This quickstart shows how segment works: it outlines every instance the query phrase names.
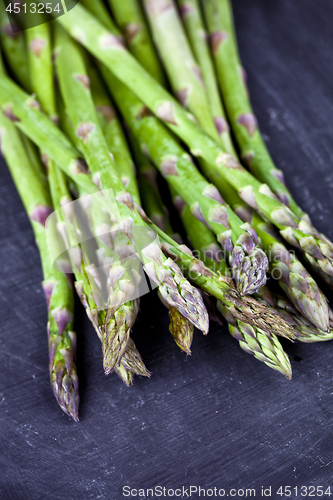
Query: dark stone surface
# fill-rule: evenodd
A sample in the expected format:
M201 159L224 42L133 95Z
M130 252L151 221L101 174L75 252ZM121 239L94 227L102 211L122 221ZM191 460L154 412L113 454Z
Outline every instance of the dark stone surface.
M105 377L102 371L99 341L86 319L81 306L77 305L78 359L81 397L80 422L74 423L58 409L49 386L45 302L40 283L42 279L38 255L28 220L3 162L0 189L1 278L0 287L0 500L79 499L120 500L123 486L145 488L160 485L171 488L194 485L215 488L256 488L256 498L261 498L261 486L272 487L272 498L281 498L275 493L278 486L332 486L333 441L332 428L333 347L331 343L312 345L284 343L293 365L293 380L289 382L241 350L224 328L213 325L207 339L196 332L192 357L186 358L176 347L167 329L167 314L154 295L144 298L139 322L135 327L133 336L149 369L153 372L151 380L136 378L134 386L128 389L113 375ZM284 169L288 183L296 198L310 214L315 224L332 239L333 175L331 160L333 149L333 100L332 27L333 5L330 0L233 0L241 53L248 76L253 103L263 132L277 166ZM297 498L294 489L291 498Z

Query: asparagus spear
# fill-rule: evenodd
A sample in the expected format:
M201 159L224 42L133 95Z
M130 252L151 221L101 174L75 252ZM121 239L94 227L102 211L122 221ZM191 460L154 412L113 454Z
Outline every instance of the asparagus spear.
M254 293L265 281L265 275L268 264L267 258L256 242L256 234L249 225L244 224L224 202L214 185L209 184L194 166L191 158L159 121L148 113L144 105L118 80L107 70L103 70L104 77L128 125L144 150L148 153L156 166L167 181L184 199L189 204L194 215L211 227L224 250L230 253L229 259L237 287L241 294Z
M244 76L244 71L241 65L233 23L231 4L229 0L210 0L202 2L209 31L212 47L212 52L215 60L218 78L231 125L241 151L242 158L256 177L262 182L267 183L277 197L290 208L300 219L304 218L308 223L310 219L296 203L285 185L282 171L276 168L264 142L257 126L257 121L252 109Z
M166 259L156 243L151 242L147 247L147 236L140 231L133 237L134 228L144 227L144 223L134 206L132 198L125 190L113 160L110 156L104 136L101 130L88 86L89 80L78 47L69 39L64 31L59 31L57 41L59 50L56 61L62 94L76 134L80 141L80 149L83 151L95 180L104 191L112 188L119 212L118 221L122 223L125 234L130 239L144 264L144 269L158 286L165 299L177 308L197 326L205 332L208 327L208 317L201 299L196 291L174 266L168 267L170 261ZM114 211L114 206L109 208Z
M135 140L134 142L133 150L137 153L136 159L137 157L137 164L142 166L145 162L146 167L145 165L144 169L145 171L149 170L149 176L150 180L152 179L151 174L152 174L151 167L147 167L147 162L148 162L147 158L143 156L140 150L136 146ZM172 317L174 322L178 320L179 314L173 310ZM168 228L168 221L166 221L164 225L162 221L162 225L163 227L171 232L170 224ZM183 346L184 344L184 340L182 341L179 332L177 336L179 344ZM240 316L247 321L245 314L245 308L241 313L245 316ZM161 223L162 219L159 217L157 222ZM179 318L179 321L184 322L184 318ZM153 204L152 208L157 207ZM143 163L143 157L146 160ZM129 171L133 174L133 170ZM263 321L262 325L266 324ZM170 328L173 329L173 324ZM232 304L228 304L228 308L229 306ZM183 266L185 264L182 262ZM156 174L156 171L153 172ZM267 328L267 325L264 326ZM186 330L184 333L186 334ZM206 289L209 290L209 288ZM180 261L181 263L181 258Z
M125 37L129 50L154 78L163 85L165 85L165 77L156 53L145 18L138 0L125 0L121 2L114 0L108 0L117 23ZM104 21L99 18L102 22Z
M200 76L200 71L193 56L176 11L173 0L168 0L162 4L157 0L145 0L146 11L150 21L156 43L176 94L181 103L194 113L199 122L207 133L211 135L214 139L219 140L216 125L221 122L220 118L214 123L207 96ZM235 269L236 280L242 293L253 293L260 285L260 280L253 279L253 269L260 258L257 254L251 258L247 258L242 264L242 271ZM206 41L202 40L205 45L203 59L207 56L210 63L211 72L207 80L215 82L213 70ZM226 149L235 154L227 130L223 130L223 140L227 135ZM250 279L239 276L245 268L250 268L252 275ZM128 105L128 98L124 92L122 96L118 98L118 106L122 102L124 106ZM180 183L184 185L182 177L179 173L180 169L176 168ZM140 128L142 128L145 120L140 116ZM114 83L112 88L116 89L118 85ZM191 8L187 9L188 3L184 8L188 12ZM237 225L237 220L233 219L233 223ZM245 228L238 222L238 227ZM234 265L238 259L233 258ZM164 157L159 164L163 165ZM136 109L136 116L140 115ZM217 89L215 85L216 94L218 95ZM267 266L266 259L263 260Z
M0 1L0 36L1 46L7 62L13 75L14 75L20 85L30 91L30 76L27 62L26 45L25 47L24 32L19 32L13 33L11 25L4 7L4 3Z
M274 309L268 307L263 303L259 302L250 296L240 297L235 288L231 280L207 267L203 262L194 256L190 249L178 244L151 221L146 216L146 220L160 237L163 243L163 252L172 257L186 273L194 284L205 292L215 297L239 320L257 327L269 332L284 336L288 338L293 336L292 328L284 322ZM141 216L145 217L144 212Z
M217 100L222 114L213 123L213 117L217 110L212 111L212 106L209 102L199 68L195 60L179 19L173 0L167 0L162 4L157 0L145 0L146 11L153 31L155 41L175 92L182 105L192 111L205 131L214 139L218 141L220 139L223 146L227 151L236 154L232 146L228 132L228 127L223 127L220 131L217 126L221 124L221 118L224 114L215 81L214 72L207 45L203 37L197 36L196 21L200 23L200 17L197 2L182 4L182 14L193 14L196 6L196 19L192 25L193 16L185 15L192 27L192 35L195 40L201 39L202 45L198 41L199 53L203 52L201 58L204 62L206 78L213 88L213 105ZM240 281L244 294L254 292L256 288L245 287L243 278ZM223 135L219 138L218 130ZM248 266L247 262L244 267Z
M65 275L53 268L48 251L45 229L46 218L52 213L53 209L49 191L42 167L39 163L32 164L19 132L11 122L0 112L0 130L2 151L33 228L37 245L40 253L44 277L43 288L46 298L48 309L49 369L52 389L59 404L63 411L77 421L79 403L78 380L75 363L76 345L76 335L73 329L73 296ZM56 239L53 245L57 245Z
M202 128L215 140L219 142L219 135L217 129L213 120L200 69L193 55L182 26L176 9L173 0L165 0L161 2L158 0L144 0L145 9L150 25L155 43L162 60L174 93L181 104L194 114Z
M331 252L331 242L313 227L309 215L298 206L285 184L283 172L276 168L258 128L257 121L252 109L244 76L245 72L240 62L233 22L232 11L229 0L211 0L203 3L211 36L212 50L214 55L221 89L225 102L232 127L242 154L242 158L256 178L267 184L280 201L290 208L293 213L301 220L305 220L304 232L309 233L305 240L305 252L310 248L307 258L319 276L331 287L333 286L332 271L330 264ZM321 251L324 245L326 252ZM314 244L313 237L318 241ZM290 238L286 240L291 243Z
M80 235L86 228L80 225L75 217L76 210L66 203L71 199L65 179L62 173L58 169L54 167L54 162L49 162L48 167L50 185L52 189L52 198L60 216L59 226L64 225L65 221L61 216L63 210L71 222L66 224L66 231L61 231L62 235L68 236L72 244L69 254L72 250L75 258L71 260L72 270L75 274L75 287L88 316L100 340L102 341L106 331L112 330L114 326L113 322L122 321L121 315L127 313L126 305L118 316L114 317L110 306L105 308L101 307L100 289L98 271L94 266L93 260L90 259L89 250L83 245L79 245L79 251L77 251L77 241L75 233L78 229ZM121 359L119 364L113 368L126 385L131 385L134 373L148 376L150 375L143 363L141 357L130 338L128 350ZM85 239L88 240L90 236L85 235ZM131 365L131 369L127 368Z
M330 282L333 275L333 244L324 236L320 234L305 220L301 220L286 207L277 200L267 185L262 184L238 164L232 156L223 152L222 148L208 136L202 130L188 115L184 109L172 98L168 92L159 85L125 49L117 35L108 31L81 6L77 5L75 9L56 19L66 30L112 71L117 78L126 85L179 137L184 141L193 155L204 160L207 167L205 174L218 188L221 183L228 182L236 189L244 201L254 208L258 210L279 229L280 233L289 243L303 251L310 265Z
M295 256L289 253L275 235L273 227L269 224L264 222L257 214L246 206L230 186L224 185L221 193L225 200L236 212L240 210L240 218L246 222L250 223L261 237L260 239L261 245L270 258L271 268L275 275L280 277L279 282L289 298L300 312L311 322L320 329L327 331L329 327L327 300L319 289L316 283ZM196 54L200 55L200 50L208 50L201 57L203 67L208 66L205 72L212 88L212 95L217 95L217 101L219 96L213 67L206 62L211 61L205 38L201 35L203 28L201 21L199 6L197 0L177 0L193 47L197 47ZM235 93L235 86L230 85L225 97L234 106L238 103ZM231 153L237 159L236 152L225 147L226 151ZM221 16L225 24L228 24L225 17ZM240 72L237 72L238 77L242 79ZM248 217L250 212L254 213L252 217ZM208 11L209 1L205 7ZM233 37L230 43L233 44Z
M104 133L105 138L111 154L114 159L122 181L127 190L131 195L134 202L140 204L140 199L135 176L135 169L121 125L119 121L115 110L109 98L95 67L87 60L86 62L89 76L91 92L100 124ZM117 323L122 330L127 325L127 334L129 335L130 330L134 324L139 310L139 300L138 298L125 304L115 313L115 334L117 331ZM133 356L135 346L132 340L128 336L127 344L121 359L121 365L116 364L114 369L123 381L128 385L128 378L130 371L125 369L122 365ZM133 361L127 364L135 367L135 373L146 376L150 376L150 374L144 365L138 352L137 352ZM101 243L104 250L104 258L110 258L110 248L102 241ZM95 224L94 233L98 235L98 226L99 222L106 223L105 221L96 221L93 216L92 224ZM116 321L118 315L120 320L124 317L124 310L126 311L125 316L125 322L121 321ZM99 2L95 2L93 6L98 7ZM136 266L136 271L139 271L138 266ZM107 350L110 352L110 345Z
M119 296L124 293L124 289L120 289L115 286L113 274L120 270L119 264L115 266L111 265L108 278L111 283L111 286L107 301L108 306L105 317L105 324L101 335L103 359L105 374L111 373L115 367L119 365L124 354L129 340L130 331L136 319L138 308L136 301L126 300L125 295L123 300L119 305ZM67 80L64 75L67 60L60 52L57 57L56 61L60 85L71 120L78 120L69 104L73 90L70 85L66 87ZM100 234L99 230L104 225L111 228L111 218L98 207L92 211L91 223L93 227L94 234ZM114 255L107 243L103 243L105 237L101 235L98 239L104 251L103 259L110 258ZM57 33L57 47L58 51L66 50L67 35L65 34L64 41L61 37L62 33ZM122 268L120 287L124 286L128 279L125 268ZM76 71L75 62L75 56L72 60L74 72ZM68 47L70 57L72 56L70 44ZM73 75L83 75L83 72L78 72ZM81 145L80 138L77 139L78 144ZM69 78L74 77L70 73ZM92 203L96 204L93 199Z
M144 48L139 44L137 46L137 50L136 54L140 61L142 61L142 64L144 64L145 58L145 52L144 50L140 51L140 48ZM97 16L102 22L104 21L103 17L99 12ZM125 95L119 100L122 101L127 100L127 97L129 97ZM110 27L110 19L108 19L107 24L108 27ZM110 79L110 75L108 75L107 74L106 79L107 81L109 76ZM117 28L113 27L113 30L116 31L116 29ZM111 82L111 88L113 88L112 81ZM151 203L150 198L152 197L149 197L149 203ZM147 68L149 71L149 64ZM118 84L120 83L118 82L117 82ZM121 11L121 6L120 9Z
M175 236L169 219L167 215L165 206L163 204L158 190L157 179L157 172L148 159L141 151L134 138L132 138L132 148L138 171L138 181L144 210L148 216L154 223L171 237ZM192 324L175 308L168 305L163 299L163 297L159 296L162 302L169 311L169 330L179 348L189 355L191 354L191 345L193 340L194 328Z
M0 113L4 129L2 134L11 145L11 148L6 144L3 152L20 195L31 221L40 253L44 276L43 287L46 297L49 314L48 328L49 346L49 366L51 385L55 396L62 410L78 422L79 395L78 388L78 380L75 363L76 353L76 334L73 330L74 304L72 285L65 275L53 269L47 250L45 230L45 220L52 210L52 204L43 169L36 151L31 142L17 131L10 122ZM25 54L24 39L20 45L7 52L8 63L14 68L19 61L21 53L19 49ZM38 204L37 190L41 191L40 195L41 203ZM30 195L25 193L25 189L33 189ZM25 169L27 170L21 180L20 173ZM18 157L21 157L16 168L14 164ZM37 213L37 219L32 215ZM24 83L28 84L26 78ZM1 74L3 70L1 65Z
M41 27L33 28L27 31L27 35L29 46L29 52L30 72L33 78L34 89L48 114L56 122L58 121L56 115L55 101L53 89L53 73L50 46L49 24ZM66 186L66 183L62 175L51 161L47 159L49 177L55 203L58 203L58 208L60 208L62 199L70 200L70 194ZM135 347L133 342L132 347L127 357L127 364L131 363L135 372L141 374L147 374L148 372L144 366L140 356ZM124 366L125 360L114 368L118 374L128 386L132 382L133 374ZM87 277L82 281L78 280L80 287L82 282L86 282L89 296L89 286ZM41 71L44 75L44 79L39 78ZM89 307L86 312L91 316ZM59 197L56 193L60 190Z
M218 131L223 149L234 156L236 155L229 132L229 126L227 122L224 108L221 99L215 73L213 62L211 57L207 40L207 35L201 14L198 0L176 0L192 50L200 68L206 91L211 113L216 127Z
M266 365L283 374L286 378L290 380L292 376L292 372L290 362L288 357L284 351L276 335L272 333L263 332L259 329L254 328L246 324L239 321L235 321L231 314L229 316L227 311L221 303L218 303L218 307L228 322L229 332L239 343L240 347L247 352L254 355L256 359L263 361Z
M87 255L83 253L83 258L81 264L81 274L76 273L78 284L78 291L83 305L86 309L87 314L95 329L100 340L102 341L102 333L106 319L106 313L102 311L98 312L97 304L94 305L94 293L90 286L91 282L85 271L86 265L91 269L91 264ZM127 349L121 358L119 364L114 366L114 370L127 386L133 383L134 372L141 375L148 376L150 375L144 364L140 355L137 350L133 341L129 338L127 345ZM59 106L62 127L66 130L71 138L73 143L75 143L75 138L69 126L67 118L64 112L63 105ZM70 195L66 184L62 183L63 197L66 196L66 191ZM74 183L75 188L82 196L86 194L82 190L80 186L78 188ZM99 233L92 227L91 235ZM89 306L87 296L90 300L92 307ZM91 219L88 212L88 224ZM75 270L75 264L71 267ZM102 240L98 240L100 244ZM100 209L97 213L100 214Z

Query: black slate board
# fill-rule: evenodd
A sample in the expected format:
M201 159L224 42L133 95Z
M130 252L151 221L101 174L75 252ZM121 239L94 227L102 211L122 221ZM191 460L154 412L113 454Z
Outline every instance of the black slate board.
M186 358L176 347L167 329L167 314L154 295L143 297L141 314L133 336L148 367L153 373L151 380L136 378L134 386L128 389L113 375L105 377L102 372L99 342L79 304L76 327L79 337L78 359L81 397L80 422L74 423L58 409L49 386L47 363L46 318L44 298L40 285L42 278L38 257L29 223L4 163L2 163L0 189L0 260L1 264L0 299L0 500L77 499L120 500L125 485L135 488L147 488L159 485L171 488L194 485L209 488L250 488L256 488L256 498L261 498L261 487L272 487L272 498L282 498L276 492L279 486L299 487L313 485L333 488L332 472L333 454L332 416L333 398L333 343L310 345L284 343L293 365L293 380L289 382L242 351L225 329L213 325L207 339L196 332L192 357ZM288 183L295 197L310 214L316 226L333 239L332 217L333 91L333 3L329 0L234 0L235 17L242 58L246 69L253 103L264 135L277 166L284 169ZM301 498L301 489L293 490L290 498Z

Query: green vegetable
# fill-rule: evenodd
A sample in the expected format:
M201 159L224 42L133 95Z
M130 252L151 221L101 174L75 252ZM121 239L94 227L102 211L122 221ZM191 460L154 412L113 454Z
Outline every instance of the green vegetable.
M211 114L214 120L215 125L218 131L223 149L234 156L236 155L235 150L229 132L229 126L227 122L226 117L217 82L213 63L207 41L207 35L201 13L198 0L177 0L179 10L192 50L199 65L205 86Z

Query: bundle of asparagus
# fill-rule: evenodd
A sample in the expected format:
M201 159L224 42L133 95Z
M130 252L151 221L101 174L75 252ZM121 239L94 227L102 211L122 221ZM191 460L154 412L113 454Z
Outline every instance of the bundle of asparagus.
M0 134L4 156L32 223L41 257L45 279L43 285L49 306L49 342L51 383L60 408L78 420L78 382L74 360L76 342L72 327L74 314L72 293L66 273L74 274L75 288L102 345L102 358L105 374L115 371L128 386L136 375L150 376L130 336L139 311L140 284L144 273L148 276L169 312L169 328L179 349L190 355L195 326L207 335L210 318L219 321L222 316L240 347L290 380L291 364L277 336L309 343L333 339L332 316L326 297L294 252L287 249L281 238L296 248L315 272L330 285L333 278L333 244L315 228L284 185L283 174L274 165L259 132L244 83L229 0L144 0L141 6L139 0L109 1L109 10L102 0L83 0L72 11L45 24L14 35L2 8L0 15L2 49L10 77L2 70L0 82ZM46 219L54 209L57 215L53 246L66 245L67 263L52 260L46 245ZM176 234L164 203L171 198L178 211L183 240ZM281 285L283 296L266 285L266 272ZM228 119L242 156L240 161L230 135ZM46 170L44 172L31 142L38 147ZM82 210L80 217L73 207L77 201ZM89 248L83 242L90 239L95 242ZM251 173L240 164L243 160Z

